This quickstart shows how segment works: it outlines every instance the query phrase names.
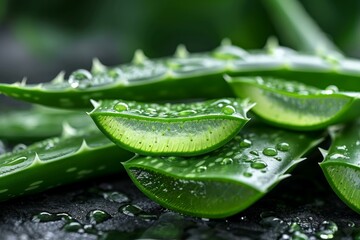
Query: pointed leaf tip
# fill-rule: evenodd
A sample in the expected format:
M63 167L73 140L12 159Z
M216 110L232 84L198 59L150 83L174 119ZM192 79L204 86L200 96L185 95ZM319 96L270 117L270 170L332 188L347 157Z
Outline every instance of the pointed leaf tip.
M54 83L60 83L64 82L65 71L60 71L56 76L51 82Z
M224 38L223 40L222 38L221 45L222 46L231 46L232 44L231 40L228 38Z
M142 64L148 59L144 53L141 49L139 49L135 51L134 56L132 62L135 64Z
M76 131L77 132L75 128L74 128L67 122L63 122L62 127L62 136L65 137L70 137L76 135Z
M231 82L232 81L232 77L230 75L226 74L224 74L223 77L226 82Z
M175 54L176 57L181 58L186 58L189 54L189 53L185 45L181 44L180 43L177 47Z
M326 150L322 148L318 147L320 148L318 148L320 152L324 159L325 157L326 159L326 157L328 154L328 150Z
M94 73L104 72L106 70L106 66L100 62L101 61L97 58L94 58L92 62L92 65L91 72Z
M21 80L20 85L21 86L26 86L27 78L28 77L25 77Z
M90 99L91 104L93 105L94 109L98 108L100 106L100 102L96 101L92 99Z
M268 52L273 53L274 50L279 47L279 43L277 38L274 36L270 36L267 40L265 46L265 50L266 48Z

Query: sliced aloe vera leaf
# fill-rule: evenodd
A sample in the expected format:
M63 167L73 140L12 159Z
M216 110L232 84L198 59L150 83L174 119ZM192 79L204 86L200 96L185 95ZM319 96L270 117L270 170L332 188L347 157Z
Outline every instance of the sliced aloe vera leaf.
M163 157L139 156L123 163L124 167L135 184L143 193L156 202L165 207L186 214L199 217L214 218L226 217L237 213L247 208L263 196L280 181L288 176L287 171L303 160L301 157L310 149L317 145L321 139L318 134L306 134L281 130L257 124L251 125L246 127L230 142L221 148L205 155L190 158L176 157Z
M29 146L25 149L8 152L0 156L0 201L27 194L43 191L58 186L89 178L118 172L123 169L119 161L129 160L134 154L118 147L109 140L98 130L93 131L80 132L62 137L48 139Z
M227 40L222 45L211 52L189 54L183 47L179 47L175 56L157 59L147 59L140 51L136 52L133 63L112 67L103 66L98 60L94 62L91 72L81 69L72 73L69 78L65 80L63 72L51 82L39 84L28 84L24 81L12 84L0 83L0 93L11 97L29 102L50 106L65 108L90 108L89 99L119 99L145 101L176 100L190 98L210 98L235 97L227 83L221 78L225 74L233 75L272 76L297 80L307 84L323 88L329 85L337 85L341 90L354 91L360 91L360 60L345 58L338 56L329 56L325 54L313 55L299 53L293 50L272 45L265 51L246 51L236 46L231 46Z
M302 84L301 83L272 78L250 77L236 77L238 78L225 77L238 97L248 98L257 103L253 110L255 114L267 122L274 125L297 130L311 130L324 128L332 124L350 120L360 116L360 93L352 92L339 92L336 86L330 86L324 90Z
M339 197L345 203L356 212L360 213L360 119L359 119L353 123L349 124L341 129L336 129L333 126L330 130L333 141L328 151L324 150L321 151L324 157L324 161L319 164L328 182L334 191Z
M105 100L98 103L94 103L95 109L89 114L93 119L101 131L106 135L114 142L123 148L140 154L149 155L157 155L166 156L173 155L190 156L202 154L213 150L223 145L236 135L240 130L249 120L246 116L247 111L254 105L247 100L235 99L228 99L218 99L193 103L165 104L143 103L131 101L115 100Z
M74 111L39 107L38 106L25 110L17 110L0 112L0 138L13 141L28 142L61 135L63 128L63 124L67 124L71 127L76 129L81 128L87 128L90 126L94 125L92 120L86 113L85 111Z

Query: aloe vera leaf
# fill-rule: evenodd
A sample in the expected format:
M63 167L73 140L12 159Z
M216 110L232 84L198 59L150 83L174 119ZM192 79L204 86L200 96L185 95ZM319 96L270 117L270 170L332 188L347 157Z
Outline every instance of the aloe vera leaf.
M115 100L104 100L99 103L94 102L95 109L89 114L102 132L118 145L123 148L141 154L150 155L173 156L171 155L190 156L202 154L218 148L231 140L249 120L246 115L250 108L254 105L247 100L235 99L227 98L229 99L218 99L192 103L165 104L143 103L133 101Z
M64 108L79 108L90 107L89 99L119 99L142 101L176 100L188 98L210 98L233 97L231 89L222 78L223 74L236 75L255 75L270 76L293 79L311 85L323 88L329 85L337 85L341 90L360 91L360 61L353 59L330 57L323 55L307 55L279 47L267 49L267 51L259 51L247 52L238 47L225 44L211 52L188 54L184 48L179 49L174 57L149 60L137 51L133 63L112 67L106 67L95 61L91 73L86 70L79 70L72 73L66 81L62 73L51 82L40 84L28 84L24 82L11 84L0 84L0 93L22 100L39 104Z
M275 25L279 29L281 34L292 43L299 50L316 53L330 53L338 55L341 55L341 52L329 38L325 34L297 0L263 0L263 3L276 24Z
M331 85L324 90L302 84L301 83L272 78L251 77L239 77L237 78L225 77L238 97L248 98L257 103L253 110L255 114L270 124L291 129L302 130L311 130L324 128L330 125L341 122L350 120L360 116L360 93L354 92L339 92L336 86Z
M341 129L335 129L335 127L331 128L332 143L328 151L323 150L321 151L325 159L319 164L328 182L334 191L344 203L345 203L356 212L360 213L360 118L356 121L347 125Z
M18 151L10 152L0 155L0 201L27 194L43 191L58 186L93 177L119 172L122 168L120 161L129 160L134 154L120 148L115 145L103 135L99 130L94 131L87 131L75 133L72 131L62 137L47 139L29 146L25 149Z
M320 139L318 134L308 134L291 132L277 129L258 124L249 124L230 142L221 148L205 155L190 158L174 157L163 157L139 156L123 163L124 167L135 184L143 193L156 202L165 207L186 214L200 217L213 218L220 218L230 216L247 208L259 199L284 178L288 176L287 171L302 161L301 157L310 149L318 144Z
M61 135L64 123L68 124L71 127L76 129L81 128L87 128L94 125L91 119L84 111L75 111L46 108L37 106L30 109L24 110L17 110L0 112L0 138L12 141L30 142L47 138Z

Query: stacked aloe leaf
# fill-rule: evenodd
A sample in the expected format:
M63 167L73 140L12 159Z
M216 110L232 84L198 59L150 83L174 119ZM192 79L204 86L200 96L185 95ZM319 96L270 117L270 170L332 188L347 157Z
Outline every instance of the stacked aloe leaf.
M35 85L22 82L11 84L0 84L0 93L28 102L64 109L60 110L35 106L32 110L4 114L0 119L1 127L1 138L9 140L24 139L28 141L44 139L29 146L19 145L11 152L1 153L5 150L0 145L0 200L37 192L90 177L113 173L120 173L123 167L139 189L150 198L167 208L190 215L211 218L218 218L232 215L250 206L285 178L290 176L288 172L305 159L304 155L319 144L331 132L332 145L328 151L321 150L325 159L320 165L331 186L343 201L356 211L360 212L360 132L359 128L360 104L360 60L345 58L310 20L306 26L311 34L313 45L307 37L303 37L304 29L285 13L289 7L298 17L309 19L305 12L293 1L264 1L271 11L277 10L276 17L285 18L287 23L294 25L290 30L300 35L298 46L300 50L311 50L306 53L278 46L274 39L270 39L264 50L248 51L232 45L227 39L211 53L189 53L184 46L179 46L172 58L148 59L141 51L137 51L131 63L109 68L95 60L91 71L83 70L74 71L67 80L62 73L51 82Z

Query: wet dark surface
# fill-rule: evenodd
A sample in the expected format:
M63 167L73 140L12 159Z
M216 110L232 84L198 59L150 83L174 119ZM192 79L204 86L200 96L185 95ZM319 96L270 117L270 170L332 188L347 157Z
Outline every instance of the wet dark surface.
M168 211L150 200L139 191L126 176L125 172L118 175L75 184L54 189L41 194L16 199L0 204L0 239L119 239L360 239L360 217L340 201L327 185L316 162L310 159L293 172L293 176L284 181L265 197L245 211L227 219L213 220L194 218L184 216Z

